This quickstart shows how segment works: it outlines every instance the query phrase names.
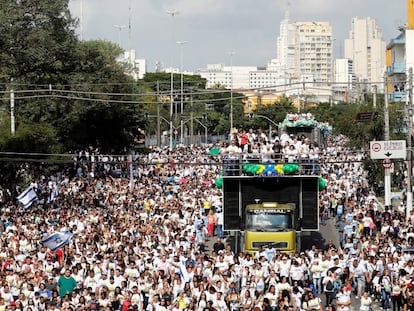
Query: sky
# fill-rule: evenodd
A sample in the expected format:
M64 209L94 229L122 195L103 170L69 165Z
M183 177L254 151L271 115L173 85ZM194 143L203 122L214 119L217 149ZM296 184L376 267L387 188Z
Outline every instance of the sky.
M147 59L147 71L154 72L158 61L165 67L183 68L184 71L195 71L204 67L208 64L220 64L238 66L265 66L269 60L276 57L276 40L279 35L280 22L288 10L292 21L329 21L333 29L334 47L334 56L338 58L343 56L344 39L348 37L353 17L363 18L370 17L377 20L380 29L386 42L399 34L398 27L406 24L406 0L226 0L70 0L69 5L72 15L82 21L77 30L78 36L84 40L100 39L120 44L124 50L134 49L138 58ZM186 41L186 44L178 44L177 41ZM170 12L180 12L173 16Z

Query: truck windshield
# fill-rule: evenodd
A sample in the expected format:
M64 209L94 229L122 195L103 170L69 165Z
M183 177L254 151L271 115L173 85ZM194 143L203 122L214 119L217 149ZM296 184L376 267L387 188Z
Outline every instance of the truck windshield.
M277 213L259 213L251 211L247 213L246 229L250 230L267 231L277 230L284 229L292 229L292 214L288 213L279 214Z

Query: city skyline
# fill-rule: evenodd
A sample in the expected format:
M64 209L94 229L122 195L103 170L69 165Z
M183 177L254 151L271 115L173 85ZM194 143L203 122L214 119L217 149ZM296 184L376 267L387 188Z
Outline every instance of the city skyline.
M302 0L278 1L262 0L258 1L238 0L229 0L224 2L217 0L194 1L186 0L142 0L138 1L122 0L116 2L108 0L99 0L99 6L96 0L70 0L71 14L82 21L77 30L79 37L85 40L101 39L119 43L124 50L134 49L138 58L147 59L147 71L155 71L156 61L160 62L163 67L180 68L180 52L183 53L183 70L194 71L203 68L208 64L221 63L229 66L231 60L234 66L264 66L271 59L276 58L276 41L279 34L280 23L288 9L292 21L314 21L329 22L333 30L335 59L344 56L344 40L348 37L353 17L376 19L386 42L398 35L398 27L406 25L406 0L399 0L392 3L384 0L368 0L362 1L350 0L345 2L337 0ZM177 41L188 41L181 51Z

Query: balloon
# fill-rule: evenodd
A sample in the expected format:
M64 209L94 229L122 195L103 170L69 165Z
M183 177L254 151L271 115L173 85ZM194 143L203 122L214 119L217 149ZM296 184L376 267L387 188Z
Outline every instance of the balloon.
M222 176L218 176L220 177L216 180L215 184L217 188L221 189L223 185L223 180Z
M265 166L261 164L259 165L257 165L257 169L255 173L258 174L262 174L265 170Z
M286 164L283 166L283 170L285 174L293 174L299 171L299 165L297 164Z
M274 169L274 165L268 164L265 167L264 174L267 175L271 175L275 172Z
M281 164L277 164L275 167L275 171L280 175L282 175L284 173L283 169L283 165Z
M326 180L321 177L319 177L319 190L321 191L325 189L326 189L327 185Z

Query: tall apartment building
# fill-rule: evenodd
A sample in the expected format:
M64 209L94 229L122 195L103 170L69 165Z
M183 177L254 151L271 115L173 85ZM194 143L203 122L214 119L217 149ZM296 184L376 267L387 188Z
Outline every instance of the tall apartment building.
M333 52L333 42L331 25L327 22L294 22L289 19L289 15L287 12L280 24L280 34L277 40L277 58L270 61L268 65L268 70L277 70L282 73L282 76L289 76L289 79L303 81L304 77L320 84L325 85L332 80Z
M354 72L359 82L367 82L367 90L375 84L379 90L383 90L383 82L382 84L385 68L385 58L386 44L376 20L369 17L362 19L356 17L352 19L352 25L349 34L349 38L344 40L344 57L352 60L353 64Z
M295 48L295 69L296 77L300 79L301 76L313 76L313 80L321 86L329 84L333 78L332 74L333 58L333 47L332 28L329 22L295 22L296 29L295 34L296 41Z
M280 33L277 39L276 56L277 56L276 60L279 65L279 69L284 72L284 74L295 75L296 55L296 51L295 47L296 39L296 27L294 23L290 20L288 12L285 12L285 17L280 24Z

